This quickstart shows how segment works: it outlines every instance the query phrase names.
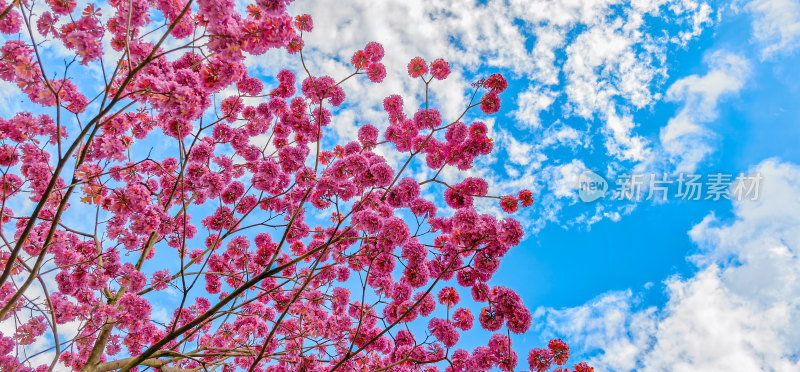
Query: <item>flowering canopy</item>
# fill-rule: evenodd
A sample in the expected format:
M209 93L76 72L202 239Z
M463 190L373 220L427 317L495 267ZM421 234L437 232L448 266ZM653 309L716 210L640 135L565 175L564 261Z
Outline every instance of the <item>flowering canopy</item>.
M0 120L0 210L3 270L0 280L0 319L15 324L15 334L0 334L0 369L17 371L70 369L87 371L136 370L142 366L167 371L243 370L276 371L446 370L450 371L513 370L518 363L510 335L529 331L532 315L514 290L489 284L503 256L523 238L523 228L516 220L476 212L474 198L496 198L506 214L531 205L531 191L502 197L490 196L487 181L473 177L451 186L438 177L446 166L466 170L494 148L484 122L462 122L469 110L478 106L486 115L498 112L507 82L501 75L492 75L475 83L472 99L460 117L448 122L428 101L422 108L404 107L403 98L394 94L383 101L389 127L382 131L370 124L360 125L357 139L329 148L323 140L346 96L343 82L362 74L376 84L386 78L383 46L372 41L352 56L353 73L343 79L281 70L272 84L250 74L243 59L281 48L303 60L303 33L313 31L311 15L289 16L286 0L257 0L241 15L232 0L110 0L107 18L93 4L79 10L72 0L49 0L43 4L0 1L0 32L10 35L0 48L0 78L18 85L32 111L6 112ZM98 93L40 59L40 36L61 42L79 64L102 70L104 84ZM539 371L566 364L570 349L558 339L545 348L530 351L529 368ZM429 64L417 56L408 65L408 74L426 84L448 78L451 66L440 57ZM473 328L475 317L482 328L494 333L486 345L469 351L457 347L461 333ZM154 306L165 291L178 300L163 321L154 316ZM443 213L420 193L422 187L440 193L453 212ZM421 181L408 175L417 158L436 175ZM375 151L379 148L400 152L405 161L397 168ZM168 143L175 151L161 157L145 150L154 143ZM483 307L477 314L465 307L457 286ZM428 325L416 334L406 326L417 321ZM33 356L28 351L32 345L48 345ZM318 224L320 215L330 216L330 224ZM582 363L574 371L592 370Z

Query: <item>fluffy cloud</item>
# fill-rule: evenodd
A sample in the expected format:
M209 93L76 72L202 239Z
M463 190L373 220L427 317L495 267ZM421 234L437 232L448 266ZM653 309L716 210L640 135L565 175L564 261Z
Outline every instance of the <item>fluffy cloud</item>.
M665 281L669 301L662 309L639 309L637 296L631 291L607 293L580 307L558 310L541 308L536 313L546 329L552 329L584 343L576 346L584 352L593 356L592 361L600 370L689 371L752 371L756 370L797 371L800 367L796 352L800 347L800 226L800 167L768 159L753 170L763 176L758 200L734 201L734 218L730 221L722 221L711 213L688 233L699 249L691 259L698 267L697 274L689 278L672 277Z
M576 191L576 187L580 174L584 172L587 169L585 165L582 161L576 159L571 162L556 167L550 168L551 173L549 179L551 179L550 190L556 197L568 197L575 198L577 194Z
M553 103L557 94L549 90L539 87L529 86L527 90L519 94L517 98L517 108L513 113L514 117L518 120L518 126L524 128L536 129L541 127L540 116L540 112L547 110Z
M748 62L741 57L725 52L716 52L705 57L709 70L704 76L692 75L681 79L672 84L667 91L667 99L671 101L682 101L684 104L677 113L660 132L660 140L665 153L675 165L678 171L693 172L698 165L713 149L711 142L715 134L705 126L717 118L717 107L722 97L738 92L742 88L750 68Z
M634 308L638 301L631 290L606 293L583 306L559 310L538 308L533 317L539 319L538 328L545 331L556 329L561 334L568 335L572 342L573 354L575 348L594 351L602 347L602 354L590 361L597 371L628 371L636 369L638 358L642 352L652 341L652 335L656 330L656 323L653 319L656 309L650 308L635 312Z
M753 36L761 48L762 58L767 58L777 53L794 51L800 44L800 2L792 0L757 0L748 4L747 9L753 14Z
M607 118L605 130L608 134L606 138L606 148L610 155L617 155L622 159L632 160L636 162L642 162L650 159L651 152L648 141L640 136L632 135L635 125L631 116L627 115L620 117L614 110L610 110L607 114Z
M505 131L501 131L500 139L502 144L502 147L507 153L511 162L518 165L528 165L533 159L529 156L534 146L531 144L521 142L514 138L514 136Z

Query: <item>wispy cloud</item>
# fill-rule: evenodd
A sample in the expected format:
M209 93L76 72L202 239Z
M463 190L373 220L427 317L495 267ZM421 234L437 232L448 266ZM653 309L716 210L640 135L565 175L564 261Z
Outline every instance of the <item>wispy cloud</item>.
M536 313L547 329L584 342L577 347L590 355L598 370L689 371L797 371L800 365L796 352L800 346L800 281L800 216L796 213L800 208L800 166L767 159L752 171L760 172L764 179L757 201L737 201L734 205L734 219L722 222L712 213L690 231L690 236L700 249L691 259L698 265L698 273L690 278L671 277L665 281L668 302L662 310L651 307L641 310L636 292L628 291L606 293L579 307L558 310L541 308Z
M768 58L777 54L794 51L800 44L800 2L793 0L757 0L748 4L747 9L752 13L753 19L752 27L754 39L760 46L762 58Z
M684 103L677 113L660 132L660 140L665 153L674 164L677 171L693 172L702 160L714 150L711 142L715 137L714 133L706 127L711 123L718 117L717 108L722 97L739 92L743 87L750 69L749 63L741 57L724 51L719 51L708 55L705 59L710 70L703 76L693 75L682 78L671 85L667 91L666 100Z

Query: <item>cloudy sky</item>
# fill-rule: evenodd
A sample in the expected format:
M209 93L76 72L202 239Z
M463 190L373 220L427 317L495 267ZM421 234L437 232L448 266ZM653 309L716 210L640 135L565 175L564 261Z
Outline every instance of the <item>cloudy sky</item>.
M411 58L446 59L454 70L447 80L432 84L432 100L451 121L463 111L471 83L492 73L503 73L509 80L500 113L487 120L497 150L469 173L490 180L490 194L505 195L526 187L534 192L536 203L517 215L529 232L524 242L508 254L492 284L514 287L535 314L533 330L512 340L519 356L557 336L571 344L575 361L587 360L600 371L800 371L800 145L800 86L800 0L719 1L685 0L477 0L298 0L290 7L291 14L311 13L315 30L306 36L305 62L314 75L348 76L350 56L371 40L385 45L387 76L382 84L348 80L346 105L336 112L329 141L350 141L363 123L387 127L381 99L391 94L403 94L408 107L418 106L424 98L423 84L406 76L406 65ZM282 68L301 69L297 56L274 52L246 60L251 73L269 78ZM740 174L760 182L743 198L706 199L713 184L726 186ZM588 170L607 181L607 196L588 203L580 200L577 185ZM19 109L15 86L0 83L1 103L10 113ZM688 179L699 175L700 200L679 195L679 179ZM642 200L617 197L614 190L631 186L629 179L642 181ZM666 192L649 199L651 174L671 182ZM487 335L475 329L461 338L467 346L485 345ZM446 181L457 181L469 175L449 170L442 175ZM714 175L731 175L727 182L712 182ZM488 202L481 208L497 214L498 206ZM420 167L418 179L428 177Z
M361 123L387 126L380 98L397 92L420 103L421 83L408 78L404 70L411 57L450 60L455 74L432 88L433 99L451 119L464 107L470 82L494 72L504 73L510 81L501 112L489 122L498 150L473 173L490 179L495 195L530 187L538 202L519 216L529 231L527 239L506 258L494 282L516 288L536 315L534 330L514 341L520 355L556 336L571 343L576 360L587 359L600 370L746 371L763 370L792 371L800 369L800 283L800 146L800 108L796 83L800 77L800 1L772 0L722 2L643 0L628 2L599 0L413 1L297 1L290 11L313 15L316 29L305 39L309 68L336 76L346 75L351 54L373 39L386 46L388 75L383 84L355 83L347 87L349 105L340 111L334 128L340 138L351 138ZM576 182L587 169L608 180L607 196L587 204L578 197ZM757 193L738 198L706 199L713 184L726 186L741 173ZM297 66L297 60L276 55L249 59L249 67L268 76L284 65ZM642 201L614 197L613 190L626 187L629 176L642 176ZM678 196L679 176L699 175L700 200ZM666 192L647 200L651 173L671 182ZM486 341L478 330L468 334L476 345ZM466 175L453 172L446 176L455 181Z

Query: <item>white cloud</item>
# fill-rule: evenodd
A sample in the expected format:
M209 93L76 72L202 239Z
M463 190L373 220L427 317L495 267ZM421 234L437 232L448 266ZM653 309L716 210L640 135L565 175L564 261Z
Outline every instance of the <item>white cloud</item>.
M599 370L686 371L800 371L797 352L800 348L800 215L800 167L767 159L752 172L760 172L763 177L758 201L735 201L733 221L721 221L712 213L690 231L690 236L701 251L690 259L698 265L698 274L689 278L672 277L665 281L669 301L662 309L638 309L639 299L632 291L607 293L582 306L560 310L539 308L536 313L545 328L579 341L577 348L594 356L591 361Z
M549 179L551 180L549 187L555 197L575 197L576 193L576 187L580 174L587 169L584 163L578 159L574 159L570 162L559 166L555 166L549 169L551 172Z
M683 30L679 32L677 37L673 37L672 42L685 46L689 40L693 39L701 34L705 25L711 23L712 21L710 16L712 12L711 7L705 3L699 4L693 1L684 1L684 6L695 12L691 19L692 26L690 30Z
M681 79L672 84L667 91L667 100L674 101L683 101L684 105L660 132L660 140L665 153L676 166L677 170L689 172L695 170L697 166L713 149L711 141L715 135L705 125L714 121L717 117L717 107L720 100L723 96L736 93L742 88L750 68L748 62L741 57L725 52L716 52L706 57L706 62L709 67L709 72L703 76L693 75Z
M760 45L762 58L766 58L778 53L794 51L800 43L800 2L792 0L757 0L748 4L747 8L753 15L753 36Z
M502 147L507 153L511 162L518 165L527 165L532 161L531 152L533 148L532 144L521 142L515 138L505 130L500 130L500 136Z
M553 125L544 134L543 138L538 143L539 148L544 148L558 144L571 147L586 146L589 140L587 134L572 127L564 125Z
M640 108L650 103L652 99L649 87L650 82L664 71L653 63L653 56L649 53L637 53L636 48L647 47L651 42L646 40L640 29L644 24L639 13L626 18L617 18L598 24L579 35L567 49L568 56L565 68L568 82L567 93L575 103L577 114L588 118L593 112L602 111L608 106L612 97L617 96L624 98L635 107Z
M529 86L526 91L519 94L517 98L517 109L512 113L519 121L517 126L522 127L538 128L541 127L540 112L547 110L554 101L558 94L546 89L539 87Z
M605 130L610 134L606 138L606 148L609 154L618 156L623 159L627 159L639 162L647 160L650 156L651 152L648 141L640 136L632 134L635 124L632 117L628 115L620 117L613 110L608 113Z
M652 318L655 312L655 307L640 311L633 311L634 306L638 301L631 290L607 293L582 306L558 310L540 308L535 311L534 318L540 319L539 328L545 331L557 329L560 334L568 335L574 349L593 350L603 348L602 354L590 363L599 371L630 371L637 367L637 358L641 352L651 341L651 334L655 332L655 323Z
M562 47L565 42L566 34L567 29L563 28L544 26L534 26L531 31L536 37L532 53L533 62L534 66L530 76L531 79L539 81L543 84L552 85L558 84L560 67L556 65L556 49Z

